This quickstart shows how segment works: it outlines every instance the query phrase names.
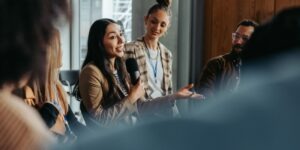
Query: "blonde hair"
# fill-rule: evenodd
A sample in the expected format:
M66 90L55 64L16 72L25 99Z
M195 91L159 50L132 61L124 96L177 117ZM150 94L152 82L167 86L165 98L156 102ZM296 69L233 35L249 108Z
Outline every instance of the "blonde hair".
M45 79L38 78L40 79L33 81L33 85L32 85L34 92L36 96L36 100L39 106L43 105L45 102L49 102L53 103L54 100L57 100L66 114L68 111L68 107L67 94L64 90L62 85L59 79L59 69L61 65L62 57L62 52L60 44L60 34L58 30L56 29L50 42L47 49L47 64L45 72Z

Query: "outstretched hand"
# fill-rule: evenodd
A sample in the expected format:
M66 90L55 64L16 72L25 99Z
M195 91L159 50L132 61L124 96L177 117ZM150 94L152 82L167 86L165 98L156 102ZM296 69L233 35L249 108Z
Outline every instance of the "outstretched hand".
M205 99L205 97L203 95L195 93L196 92L191 92L190 90L192 89L194 85L192 84L188 84L188 85L178 90L175 94L176 94L176 98L179 99L185 99L189 98L194 99Z

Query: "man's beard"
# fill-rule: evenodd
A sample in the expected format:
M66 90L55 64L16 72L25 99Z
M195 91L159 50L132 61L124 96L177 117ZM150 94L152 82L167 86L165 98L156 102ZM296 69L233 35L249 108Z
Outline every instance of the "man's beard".
M243 50L243 45L237 44L236 44L232 46L232 51L238 54Z

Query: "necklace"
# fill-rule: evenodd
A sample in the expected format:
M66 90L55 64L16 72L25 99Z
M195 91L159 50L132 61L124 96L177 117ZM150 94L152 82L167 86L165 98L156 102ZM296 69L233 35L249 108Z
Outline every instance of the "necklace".
M157 72L158 60L160 52L159 46L158 45L158 50L156 55L157 56L152 58L150 54L150 50L147 45L144 38L143 37L143 42L147 50L146 53L147 51L147 56L148 56L151 67L152 68L154 77L155 83L157 83ZM152 61L151 60L155 61L155 65Z

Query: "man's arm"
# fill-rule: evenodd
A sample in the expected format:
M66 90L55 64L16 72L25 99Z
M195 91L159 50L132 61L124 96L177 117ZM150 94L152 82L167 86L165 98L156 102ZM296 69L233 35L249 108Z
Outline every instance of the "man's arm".
M217 59L213 59L209 61L204 68L198 81L195 86L195 89L197 93L202 94L206 97L208 98L214 96L217 86L218 75L220 71L220 61Z

